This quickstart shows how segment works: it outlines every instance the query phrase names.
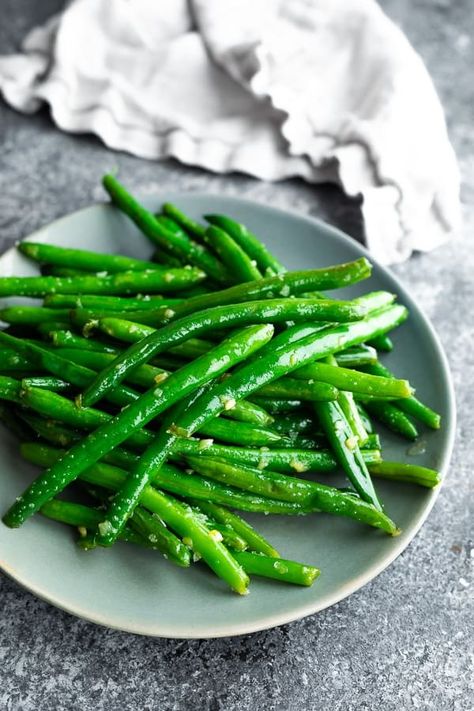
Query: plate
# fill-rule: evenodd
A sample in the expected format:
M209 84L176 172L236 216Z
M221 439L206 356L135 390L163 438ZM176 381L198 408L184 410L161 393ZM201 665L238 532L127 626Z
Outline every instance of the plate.
M38 516L15 531L0 524L0 565L4 572L36 595L69 612L93 622L133 633L172 638L211 638L244 634L281 625L317 612L340 601L373 579L406 548L428 515L439 492L405 484L376 481L387 510L404 531L394 539L366 526L322 514L301 518L254 516L248 518L279 548L283 556L319 566L323 573L312 588L299 588L254 578L248 597L235 596L201 564L184 571L169 564L156 553L119 543L112 549L84 553L75 546L72 530ZM443 427L439 432L422 431L424 452L415 456L408 452L410 445L382 431L385 458L415 462L447 472L455 428L455 411L453 389L445 355L429 321L404 288L387 269L375 264L371 279L344 292L344 299L372 289L392 290L411 311L410 320L395 332L395 350L383 360L400 376L407 377L416 386L418 395L443 415ZM290 269L320 267L369 255L357 242L319 220L240 199L207 194L164 194L142 200L151 209L157 210L164 201L174 201L196 219L207 212L227 213L252 228ZM63 218L30 236L31 240L140 257L150 254L150 244L119 211L107 205L95 205ZM38 472L19 458L14 440L1 430L0 437L1 474L0 501L5 509ZM35 274L35 266L12 249L0 258L0 274ZM339 482L335 475L320 475L320 482Z

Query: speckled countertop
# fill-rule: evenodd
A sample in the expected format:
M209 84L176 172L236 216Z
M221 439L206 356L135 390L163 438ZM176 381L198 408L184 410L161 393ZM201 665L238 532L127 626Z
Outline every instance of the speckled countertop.
M448 353L457 391L459 426L450 475L425 526L403 555L371 584L327 611L281 628L241 638L186 642L144 638L96 627L49 606L0 575L0 709L42 711L103 709L224 710L339 711L392 710L468 711L474 696L472 561L472 439L474 431L474 321L471 312L474 296L474 254L470 241L474 226L474 85L471 78L474 61L474 6L471 0L384 0L383 7L400 23L428 65L444 103L450 131L463 172L464 231L456 241L432 254L416 257L395 270L433 320ZM0 249L60 215L92 203L102 196L98 187L100 174L117 165L127 185L148 193L165 185L173 189L200 189L239 195L321 216L357 237L361 231L358 207L331 187L310 187L296 180L273 185L238 176L218 177L171 162L156 164L109 152L94 138L62 135L53 126L46 112L30 117L20 116L0 103ZM14 50L26 30L62 6L61 0L0 0L0 54Z

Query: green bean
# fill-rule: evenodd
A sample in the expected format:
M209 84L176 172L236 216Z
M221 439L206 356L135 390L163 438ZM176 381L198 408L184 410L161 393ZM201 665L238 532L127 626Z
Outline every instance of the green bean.
M258 513L270 513L288 515L299 515L320 511L317 507L305 507L301 503L260 496L256 494L242 493L242 491L196 475L183 473L175 467L165 465L154 475L154 485L184 497L199 498L216 503L220 505L229 506L244 511ZM381 514L361 500L357 510L357 520L364 522L392 533L396 531L395 525L385 516ZM341 505L341 515L351 502L337 498ZM328 490L339 493L337 489L328 486ZM107 541L107 537L103 535L102 540ZM350 511L355 511L355 507L350 507Z
M126 331L118 337L122 340L133 342L149 334L148 329L162 327L164 321L163 317L168 314L171 318L174 313L173 309L168 308L164 309L125 312L125 315L115 312L105 312L86 310L77 310L70 313L70 317L76 325L81 326L104 319L120 319L125 317L129 322L133 322L135 328L130 328L130 332ZM365 309L349 302L318 300L305 300L309 308L312 303L314 307L314 314L310 317L316 321L330 318L332 322L345 322L358 320L367 313ZM299 300L295 307L296 308L305 306L304 300ZM310 331L315 333L316 327L312 327ZM295 304L296 299L290 303ZM261 302L247 302L251 303L263 303ZM285 301L289 308L288 300ZM268 300L267 304L273 303Z
M262 469L269 467L277 471L291 473L309 470L323 472L333 471L336 466L336 462L330 452L324 451L315 452L293 449L270 450L264 447L259 450L253 448L235 447L213 444L207 440L195 440L178 438L170 458L179 460L183 457L202 457L246 467ZM24 420L42 437L54 444L69 447L80 438L80 434L63 426L52 420L44 420L28 413L21 413ZM138 455L127 450L118 447L104 457L105 462L129 469L138 461ZM140 433L136 433L135 437L140 436L137 449L143 451L146 444L151 442L153 435L145 430ZM364 450L362 454L365 461L371 465L380 462L380 452ZM249 510L263 510L253 508Z
M264 427L269 426L274 422L273 417L262 407L256 404L246 400L241 400L236 402L235 406L223 412L222 415L235 420Z
M318 332L328 330L329 327L335 325L330 323L324 323L316 325L309 323L298 323L290 326L274 337L272 344L274 348L284 349L289 345L305 337L316 334ZM391 305L394 299L393 295L388 292L379 291L369 293L350 302L366 310L366 316L379 313L386 307ZM334 317L329 317L331 321L336 321Z
M163 308L162 315L165 322L171 318L180 318L186 315L214 307L241 303L254 300L273 299L277 297L297 296L308 291L336 289L351 285L369 277L371 272L371 264L364 258L355 261L330 267L314 270L293 272L265 278L227 288L216 292L194 297L176 306L174 316L167 316ZM363 306L362 311L367 311Z
M117 207L127 215L137 226L156 246L161 247L175 256L200 268L210 277L220 283L226 283L227 273L223 265L206 248L190 239L185 233L179 234L166 228L156 219L154 215L138 203L112 175L106 175L103 179L103 184L111 199Z
M89 321L92 312L83 310L76 310L71 312L73 322L77 327L81 328L85 336L89 338L92 332L99 330L116 340L134 344L154 334L156 330L148 325L137 323L128 319L105 316L99 320L95 319ZM130 316L128 312L125 316Z
M210 440L177 438L171 457L180 461L183 456L203 456L237 462L250 467L271 468L281 472L297 472L308 471L329 472L335 470L336 462L331 453L326 450L310 451L295 448L271 449L264 447L258 449L215 444ZM87 430L94 426L94 422L87 421L69 400L35 397L32 402L43 415L46 419L37 417L29 412L21 412L21 416L40 436L54 444L69 447L81 437L80 433L69 429L58 423L55 418L63 417L71 426ZM119 466L130 466L137 461L137 455L117 447L111 452L104 456L104 460ZM144 429L132 435L127 444L140 452L153 441L153 433ZM363 457L368 464L380 461L380 453L375 450L363 450ZM102 416L104 422L110 420L111 416L99 411L98 419ZM87 416L92 417L89 410Z
M203 238L206 228L190 218L177 208L174 204L168 202L163 204L162 208L163 212L183 229L199 238Z
M50 293L73 294L102 294L119 295L136 294L146 292L150 293L175 291L203 280L205 276L204 272L194 267L189 269L171 269L161 270L157 269L140 272L123 272L107 276L89 275L65 277L48 276L14 277L0 277L0 296L20 296L43 297Z
M359 446L364 445L367 441L368 435L358 409L352 393L350 392L341 391L338 398L338 402L353 434L356 438Z
M68 524L75 527L96 528L103 518L103 511L102 513L96 509L77 503L56 499L49 501L39 510L44 516L56 521Z
M257 531L241 517L225 508L217 505L211 502L198 500L196 503L202 511L216 520L234 529L246 542L251 550L274 558L278 558L279 554L277 550Z
M63 447L69 447L75 442L82 437L82 432L71 429L59 423L55 420L44 417L23 408L17 412L18 417L28 425L33 432L43 439L50 443ZM20 440L24 442L31 439L31 436L21 436ZM123 457L121 457L119 467L123 461ZM119 460L115 459L111 464L115 463Z
M248 547L246 541L232 529L227 527L222 524L209 520L208 527L212 533L211 535L221 534L223 543L230 549L233 555L237 552L245 551ZM202 512L199 512L202 516Z
M146 541L134 530L130 527L127 526L122 532L120 536L120 540L126 543L130 543L154 550L157 550L157 547L150 544ZM76 540L76 545L84 551L88 552L97 548L96 537L94 534L90 533L82 531L82 535Z
M238 400L251 394L264 385L310 362L320 355L322 344L326 344L327 352L342 350L346 347L367 340L367 335L386 331L388 321L388 312L398 322L406 316L406 310L399 306L393 306L372 315L365 320L314 334L289 345L284 349L266 346L265 355L235 372L227 379L217 384L210 393L204 393L183 415L178 424L176 432L183 431L189 436L208 421ZM110 535L100 537L103 545L111 545L118 531L122 528L136 503L139 493L148 481L153 471L158 470L176 442L176 436L174 429L162 428L153 443L149 446L132 472L125 486L115 498L109 509L108 518L111 523ZM365 492L370 492L368 483Z
M330 403L315 403L314 407L320 422L332 447L333 452L349 480L363 500L374 506L377 510L381 511L382 507L379 501L361 451L350 426L339 403L334 402Z
M127 271L140 271L157 268L156 263L119 255L114 255L73 248L68 248L42 243L24 241L17 245L18 250L29 258L37 262L70 268L79 269L91 272L104 272L113 273Z
M291 443L286 437L270 429L261 427L238 421L232 422L228 420L219 418L215 418L204 425L200 430L200 434L208 437L215 438L224 442L235 444L246 447L273 446L284 446Z
M217 327L233 327L250 322L255 323L269 320L275 323L283 320L317 318L322 313L320 309L323 302L292 299L282 299L268 302L249 302L245 304L224 306L188 316L151 333L118 357L114 364L105 369L95 382L84 394L84 402L91 404L95 402L117 383L126 376L128 370L148 361L152 357L173 347L205 331ZM406 314L406 310L399 306L393 306L386 309L377 321L379 330L384 330L386 323L391 327L402 320ZM339 327L337 334L334 351L342 350L348 346L361 342L359 337L353 342L349 340L344 327ZM104 319L99 323L100 328L110 335L114 335L120 327L118 320ZM366 329L358 324L373 324L376 317L372 316L365 321L353 324L355 330L371 333L373 327Z
M397 400L394 404L405 413L414 417L427 426L433 429L439 429L441 422L441 416L412 395L408 398L401 400ZM388 369L380 363L376 363L366 367L363 369L374 375L389 377L394 377Z
M376 362L377 351L394 347L387 334L404 320L408 312L387 292L374 292L348 302L326 299L321 292L354 283L371 274L367 260L310 272L288 273L245 227L221 215L205 229L172 206L169 214L153 217L110 175L103 182L113 200L166 254L160 258L178 264L175 270L145 261L30 243L22 251L50 269L46 277L0 277L0 295L46 296L44 306L9 306L1 312L13 327L0 340L15 379L0 375L0 398L11 402L13 424L24 421L29 429L21 430L22 439L36 433L39 437L71 448L68 452L50 451L39 443L25 445L31 461L42 460L48 466L5 513L5 525L17 527L78 477L117 492L113 498L98 492L108 510L92 511L97 520L81 543L82 547L110 546L118 536L136 543L149 541L147 535L155 524L186 538L184 544L169 531L191 558L187 545L235 590L244 595L249 581L246 572L308 585L320 574L316 568L284 559L249 553L239 517L225 510L227 506L244 511L300 515L320 511L346 516L396 535L399 531L383 511L369 475L433 487L441 475L421 466L382 461L380 441L360 403L379 420L412 440L418 433L408 414L439 427L439 415L414 398L408 382L396 378ZM336 489L294 475L308 469L331 471L340 463L356 491ZM184 284L170 286L174 299L148 297L150 293L168 291L153 281L176 270ZM59 346L74 346L60 351L30 339L32 326ZM73 335L69 327L88 335L96 331L111 336L111 345ZM326 433L315 432L319 424L304 412L311 402ZM58 392L80 388L78 406ZM88 407L105 397L113 404L105 412ZM273 422L272 412L292 412L291 420ZM194 226L198 237L219 254L189 238ZM247 283L215 291L235 280ZM148 390L138 393L122 381ZM280 332L272 339L274 325L280 323ZM89 287L72 289L72 281ZM195 471L180 471L189 462ZM111 263L110 275L101 259ZM122 442L136 451L120 448Z
M409 417L402 412L397 406L389 402L377 401L370 401L366 400L364 404L365 409L374 417L389 429L395 433L400 435L409 440L414 440L418 437L418 433L417 429Z
M155 245L152 257L152 261L159 264L167 266L176 267L182 266L183 263L182 260L174 256L162 248ZM159 220L158 214L154 216Z
M370 465L369 470L372 475L384 479L412 483L429 488L433 488L439 484L441 480L441 474L435 470L418 465L385 461L386 460Z
M258 553L254 553L246 551L232 553L235 558L248 575L255 575L281 581L287 583L309 587L313 584L320 574L320 570L316 567L284 559L278 558L268 557Z
M350 348L340 353L338 353L336 359L339 366L343 367L352 368L372 364L377 362L377 351L373 348L363 344Z
M162 225L167 229L177 235L183 236L183 235L189 239L190 235L180 225L177 221L172 218L161 212L157 212L155 215L155 219Z
M0 370L0 375L8 377L12 377L12 375L20 382L23 378L27 378L31 376L32 372L31 370L21 371L4 371Z
M228 460L263 469L267 467L283 472L301 472L305 471L332 472L337 465L332 453L327 450L308 451L291 448L270 449L266 447L258 449L216 444L211 440L202 440L178 437L174 444L173 451L176 455L187 456L203 456ZM372 460L372 454L367 455Z
M97 329L100 320L105 318L118 320L125 319L129 325L129 330L121 340L126 340L133 343L151 333L155 329L156 319L156 309L133 311L122 313L118 311L77 308L69 312L71 322L87 336L93 331Z
M292 335L289 339L287 334L293 329L295 337L300 328L289 329L272 340L271 349L276 353L288 354L290 360L288 372L301 370L297 363L298 359L296 354L300 346L308 342L315 344L315 353L312 360L319 359L342 350L348 345L356 344L360 342L364 334L373 331L384 332L388 320L392 320L396 326L406 318L407 313L403 306L394 305L372 313L364 319L355 323L337 325L316 330L310 335L300 338L296 338ZM294 347L295 354L291 353ZM303 326L303 331L307 328Z
M225 216L219 215L206 215L205 218L208 222L221 228L226 231L249 256L250 258L255 260L260 270L265 273L271 272L277 274L282 273L286 271L285 267L271 254L263 243L243 225Z
M58 321L48 321L41 323L36 324L36 329L44 338L48 338L50 333L54 331L68 331L71 327L70 321L67 322L63 321Z
M361 403L356 401L356 406L363 426L366 431L369 435L373 433L374 429L373 424L368 414L361 404Z
M292 322L287 321L284 328L274 338L272 342L273 348L281 350L286 348L291 344L304 338L315 334L322 331L326 331L331 325L336 325L323 322L316 325L309 323L297 323L293 320Z
M7 348L0 348L0 361L2 370L11 372L22 371L27 371L32 369L33 365L29 359L22 355L7 347Z
M265 496L273 499L298 503L305 509L349 517L355 520L379 527L388 532L394 533L395 527L390 520L379 516L372 506L366 506L362 500L349 496L333 487L267 470L264 471L221 460L189 457L188 461L196 471L207 478L248 491L255 495Z
M297 435L292 439L291 439L289 444L284 446L288 448L304 449L309 450L320 450L326 448L328 443L324 436L318 436L316 433L314 436L304 435Z
M141 504L164 521L164 523L180 535L191 540L193 550L200 554L204 560L215 573L229 584L232 589L241 594L247 593L248 579L244 572L224 546L214 537L209 535L209 531L193 513L189 506L176 500L171 496L148 485L141 496ZM115 490L119 488L126 479L126 473L118 468L103 464L97 464L82 473L82 480ZM49 447L41 446L34 444L22 444L21 453L24 458L33 463L43 466L53 466L63 452ZM101 522L103 528L108 528L106 519Z
M372 450L381 450L381 443L380 436L375 433L367 434L367 438L361 447L364 451L365 449Z
M153 261L160 264L171 267L178 267L182 265L182 260L181 260L174 256L165 252L165 250L160 247L155 247L153 255Z
M342 411L353 434L357 439L357 444L360 446L366 443L368 436L368 434L365 428L352 392L345 390L340 390L338 398L338 403ZM338 368L336 358L332 355L328 355L324 362L330 366Z
M347 516L361 520L360 516L364 515L358 507L356 512L348 503L345 496L332 487L272 471L258 469L222 460L211 459L204 457L188 457L188 462L198 473L206 477L250 492L254 494L284 501L293 501L310 510L318 510L339 515Z
M103 353L96 351L87 351L75 349L61 348L56 352L63 358L98 371L106 366L116 358L112 353ZM274 419L262 408L244 400L237 403L234 408L224 413L228 418L262 427L270 425ZM147 388L165 379L168 374L165 370L148 365L142 365L127 375L127 380L132 384Z
M64 322L69 322L69 309L53 309L37 306L10 306L0 310L0 320L13 325L34 325L52 321L56 319L63 319Z
M206 280L205 283L199 283L199 284L184 288L175 292L173 297L179 298L182 302L192 297L205 295L210 293L214 290L210 288L208 280Z
M189 243L190 239L192 244L196 244L192 239L194 235L183 229L177 222L167 215L159 214L155 215L156 220L167 230L174 233L179 240L185 243ZM155 253L155 257L157 261L163 261L164 264L171 263L171 260L176 260L180 264L181 262L170 254L164 249L160 247L157 247ZM232 281L232 276L228 272L225 276L225 266L224 270L217 282L222 285L231 281ZM203 239L197 239L202 244L198 247L202 246Z
M272 339L272 348L285 349L291 344L305 337L316 334L317 332L326 331L330 326L336 324L324 323L316 325L305 323L299 323L288 327ZM388 292L378 291L380 292L372 292L356 299L351 302L354 305L358 306L367 311L366 317L373 313L377 313L384 307L391 305L394 299L393 295ZM332 321L338 320L332 315L330 317Z
M258 446L274 443L285 444L285 438L265 429L249 427L242 423L222 428L219 420L213 420L200 433L206 436L214 438L221 434L221 439L239 444ZM29 392L25 397L30 401L29 405L46 417L62 417L72 426L87 430L93 429L94 421L90 419L90 411L87 420L73 405L70 401L61 401L48 398L38 398L37 394ZM27 413L22 416L40 436L53 443L62 446L70 446L80 438L79 433L66 429L54 420L44 420ZM153 434L145 430L133 435L129 445L142 450L152 441ZM93 411L101 413L96 416L98 426L112 417L99 411ZM124 460L120 457L110 459L110 463L117 463L120 467Z
M242 551L248 548L246 541L239 535L232 528L214 520L213 518L205 514L200 506L196 504L190 506L194 513L199 517L209 530L212 536L221 534L223 543L229 548L235 551Z
M155 457L155 448L153 443L145 452L137 467L133 472L123 491L119 492L112 503L108 514L112 529L109 536L102 536L101 541L104 545L111 544L114 539L116 525L122 527L127 517L133 509L138 496L154 469L147 459ZM278 367L276 373L272 374L272 369L267 370L267 366L273 364L270 356L270 360L263 358L258 363L263 371L260 375L263 383L267 379L278 377ZM281 364L281 375L286 370L298 367L298 357L293 361L293 354L288 364L288 358L283 354ZM156 444L161 456L164 457L174 442L176 438L170 434L167 445L162 448L160 438L156 438ZM226 402L221 397L219 409L213 414L218 414L225 409L229 409L234 406L237 399L242 399L238 398L227 398ZM247 383L251 383L251 378L248 374L249 367L243 369L236 376ZM214 416L211 411L208 416L194 429L198 429ZM251 386L249 392L258 388L258 375L257 380ZM303 358L305 352L301 351ZM251 368L255 368L252 363Z
M315 428L314 420L306 413L302 414L285 414L276 416L272 424L273 429L292 438L300 434L305 433L314 432Z
M116 356L111 353L107 353L91 350L82 350L71 348L58 348L56 352L60 357L91 369L97 372L104 368L114 360ZM142 365L127 375L127 380L132 384L147 388L165 379L168 375L167 371L155 367L150 365Z
M263 386L257 391L259 396L268 397L273 397L278 399L285 398L289 400L293 400L297 398L304 401L325 401L338 399L338 390L332 385L325 382L303 380L287 377Z
M204 477L262 496L274 499L299 503L305 507L326 510L324 507L338 499L332 488L313 482L266 469L265 470L249 467L234 462L203 457L186 457L191 468Z
M150 360L150 365L166 370L170 372L174 372L188 363L187 359L176 356L168 352L167 354L162 354Z
M406 309L398 305L394 305L369 315L363 320L354 323L342 324L320 331L299 340L283 348L276 348L273 343L265 349L265 353L269 350L274 352L270 358L276 358L278 363L283 358L281 366L276 373L268 373L266 382L270 382L285 374L298 370L304 364L313 360L344 349L349 345L357 344L363 340L367 333L382 332L399 324L406 318ZM240 378L243 373L253 369L260 370L265 359L263 356L251 364L243 366L234 376ZM260 384L249 383L252 393L258 388L263 386L264 380ZM229 379L222 385L229 385Z
M188 238L189 240L190 236L185 229L183 229L178 222L171 217L165 214L159 212L155 214L155 219L163 226L168 230L179 236Z
M236 243L232 237L223 230L217 227L211 226L205 230L204 241L213 248L229 271L232 280L239 283L248 282L261 279L262 275L254 263L243 249Z
M153 521L152 523L153 529L146 538L133 528L133 526L137 518L135 511L129 528L128 525L122 533L121 540L128 543L133 543L152 550L159 550L167 560L180 567L185 568L189 567L191 563L191 554L188 548L181 542L182 541L157 520L157 517L152 514ZM166 532L166 537L158 538L157 533L160 525L163 532ZM81 545L83 541L87 544L92 537L88 535L89 541L82 538L77 542ZM139 512L147 514L148 512L140 507L137 507ZM93 547L96 547L95 535L92 538ZM90 545L83 545L85 550L89 550Z
M93 295L84 294L80 296L72 294L49 294L44 299L44 306L56 309L62 308L67 309L86 308L84 309L98 310L117 311L121 312L154 309L164 306L173 307L182 302L182 299L167 297L166 298L160 295L151 296L123 297L115 296Z
M54 350L49 350L30 342L10 336L4 332L0 332L0 341L15 349L22 355L32 360L36 364L53 375L63 379L79 387L84 387L91 383L96 374L94 370L74 363L61 357ZM127 386L120 385L107 394L107 399L121 406L125 405L139 397L136 392Z
M383 290L369 292L353 299L353 303L361 305L369 311L367 312L377 311L388 305L393 304L396 299L396 295L390 292Z
M23 378L22 377L21 384L22 389L35 388L44 389L56 392L71 391L71 383L54 376L43 375L41 376L31 376Z
M130 520L131 527L140 534L143 539L153 546L157 548L170 560L176 563L182 567L189 567L191 560L191 556L188 548L179 538L166 527L156 515L150 513L145 509L140 506L137 506ZM103 521L103 511L101 514L101 521Z
M40 414L44 417L64 423L71 427L86 431L94 430L102 425L111 421L113 416L103 411L92 408L78 408L74 402L56 393L31 387L21 387L19 391L20 403L28 406L35 412ZM144 428L131 434L127 441L128 445L142 452L153 440L154 434ZM16 400L18 388L13 385L19 381L11 381L8 391L11 395L10 399Z
M226 487L214 482L195 475L183 473L174 466L165 464L153 480L153 484L184 497L193 500L210 502L243 510L248 512L285 515L300 515L304 513L311 513L297 504L244 494L238 490L231 487ZM98 462L80 473L79 478L83 481L96 485L115 490L120 489L128 476L120 467ZM64 451L40 443L30 442L20 444L20 450L23 457L29 461L40 466L51 467L65 455ZM149 491L154 488L147 486L140 500L140 504L154 513L161 514L150 506Z
M50 519L76 527L95 530L103 519L103 512L81 504L54 499L45 504L40 510L41 514ZM174 555L174 550L166 545L167 541L163 541L155 532L144 537L127 527L120 535L120 539L126 542L131 542L160 551L171 561L182 567L189 567L191 557L188 549L155 518L154 526L162 528L175 538L181 548L179 557ZM154 518L138 506L132 521L144 513ZM148 539L152 536L153 540Z
M103 330L110 336L118 340L128 342L134 344L139 342L156 332L157 329L145 324L119 318L113 316L88 312L84 310L77 310L70 313L75 326L82 326L84 331L88 333L92 327L100 327L102 321L108 325ZM204 354L209 351L213 344L209 341L202 339L194 338L190 338L167 350L168 353L187 359L192 359ZM146 321L146 312L141 312ZM128 318L137 314L128 313ZM103 319L99 318L103 315Z
M241 495L234 488L214 486L197 477L190 475L182 475L173 468L165 467L155 480L159 486L181 496L194 496L206 500L210 499L218 503L225 504L248 511L261 512L269 511L276 513L289 514L304 510L300 507L299 509L283 508L279 500L258 497L250 497L246 502L246 495ZM121 466L131 467L136 459L136 455L131 454L120 461ZM372 520L372 515L364 509L357 520L365 521L365 516ZM338 499L334 503L344 511L345 502ZM255 550L262 550L270 554L268 548L262 549L262 543L260 539L260 546ZM217 460L216 465L221 467L225 464L225 460ZM256 546L255 536L250 541L250 545ZM248 540L241 527L238 532ZM221 447L219 454L224 450L233 449L227 447ZM201 452L205 454L214 448ZM314 506L308 510L316 510ZM295 481L289 477L289 482Z
M286 502L261 496L245 494L233 487L228 487L196 475L183 473L178 469L169 465L164 465L154 477L154 485L183 497L207 501L248 512L285 515L299 515L312 512L293 502ZM108 538L102 537L102 541L106 542Z
M77 308L69 312L72 323L77 327L82 329L85 336L92 330L96 328L98 323L101 318L113 318L120 319L125 317L127 320L132 321L146 329L153 325L156 321L155 313L157 309L130 311L125 312L101 309L95 309Z
M78 408L74 402L57 393L36 388L29 387L22 389L20 403L27 406L44 417L60 421L71 427L87 431L94 430L102 425L112 421L112 416L102 411L91 408ZM143 430L131 434L126 443L140 450L152 441L153 435L149 431Z
M117 347L105 342L96 340L92 338L80 336L69 330L52 330L45 334L52 342L52 345L57 348L61 348L74 349L82 351L87 350L118 355L121 351Z
M19 381L10 377L6 376L0 375L0 400L4 400L17 403L20 403L21 385Z
M283 415L302 411L303 406L302 400L284 400L280 399L259 397L258 395L252 395L249 399L249 401L263 408L272 416Z
M369 340L368 344L376 349L376 350L384 352L388 352L392 351L394 347L393 343L390 338L387 334L382 334Z
M251 326L225 340L209 353L173 374L157 387L151 389L73 447L62 461L40 476L13 505L4 517L4 522L13 527L18 526L38 509L45 501L54 496L70 482L74 480L82 470L99 459L110 450L127 439L130 441L130 434L135 433L163 411L204 383L224 372L232 365L246 358L248 354L264 345L273 335L273 327L268 325ZM51 397L60 397L50 392ZM84 407L82 411L91 412Z
M293 377L305 380L312 379L330 384L344 391L356 392L380 398L403 398L410 397L413 391L407 380L399 380L392 377L387 377L379 375L372 375L365 373L359 373L350 369L338 366L335 358L331 363L317 362L295 372Z
M208 340L196 338L191 338L186 341L176 346L169 349L168 353L186 359L193 359L205 354L214 346L213 342Z

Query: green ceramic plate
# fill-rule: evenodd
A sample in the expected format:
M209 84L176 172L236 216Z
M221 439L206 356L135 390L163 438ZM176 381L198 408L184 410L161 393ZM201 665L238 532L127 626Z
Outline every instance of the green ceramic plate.
M313 588L302 589L256 579L252 581L250 594L245 599L233 594L200 564L188 571L175 568L155 553L120 543L111 549L85 553L76 548L71 530L38 516L18 530L9 530L0 523L0 565L4 572L38 596L71 613L100 624L140 634L179 638L208 638L244 634L287 623L331 606L372 580L404 550L427 517L438 493L407 485L384 482L376 482L388 512L403 529L402 535L393 539L362 525L324 515L298 518L252 517L253 521L286 557L317 565L323 572ZM345 294L351 296L368 289L393 290L409 308L412 318L395 333L396 349L385 360L396 373L409 378L420 396L443 415L443 429L438 432L423 432L424 452L414 456L406 443L382 432L386 458L416 462L447 472L455 425L454 395L446 359L430 323L399 282L386 269L376 265L371 280ZM250 226L290 269L318 267L349 260L368 254L360 245L323 222L236 198L194 193L185 195L165 194L143 201L156 210L164 200L172 200L196 218L205 212L225 212ZM150 253L150 245L120 213L107 205L96 205L61 219L31 236L32 240L144 257ZM35 469L20 460L14 442L2 429L0 436L1 475L0 480L0 500L4 510L35 474ZM34 267L12 249L0 259L0 274L34 274ZM329 483L339 480L332 474L320 479Z

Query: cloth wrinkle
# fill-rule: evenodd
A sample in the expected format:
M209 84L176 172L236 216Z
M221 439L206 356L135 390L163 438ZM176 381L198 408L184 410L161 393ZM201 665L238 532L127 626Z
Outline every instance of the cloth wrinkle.
M459 172L447 132L442 108L425 66L401 31L373 0L159 0L72 0L62 12L27 34L17 55L0 57L0 93L16 109L30 114L48 103L53 121L64 131L95 134L110 148L153 160L169 157L219 173L242 172L260 179L275 181L297 176L311 183L334 182L349 195L360 197L366 244L376 258L385 263L403 262L416 250L429 251L449 239L460 223Z

